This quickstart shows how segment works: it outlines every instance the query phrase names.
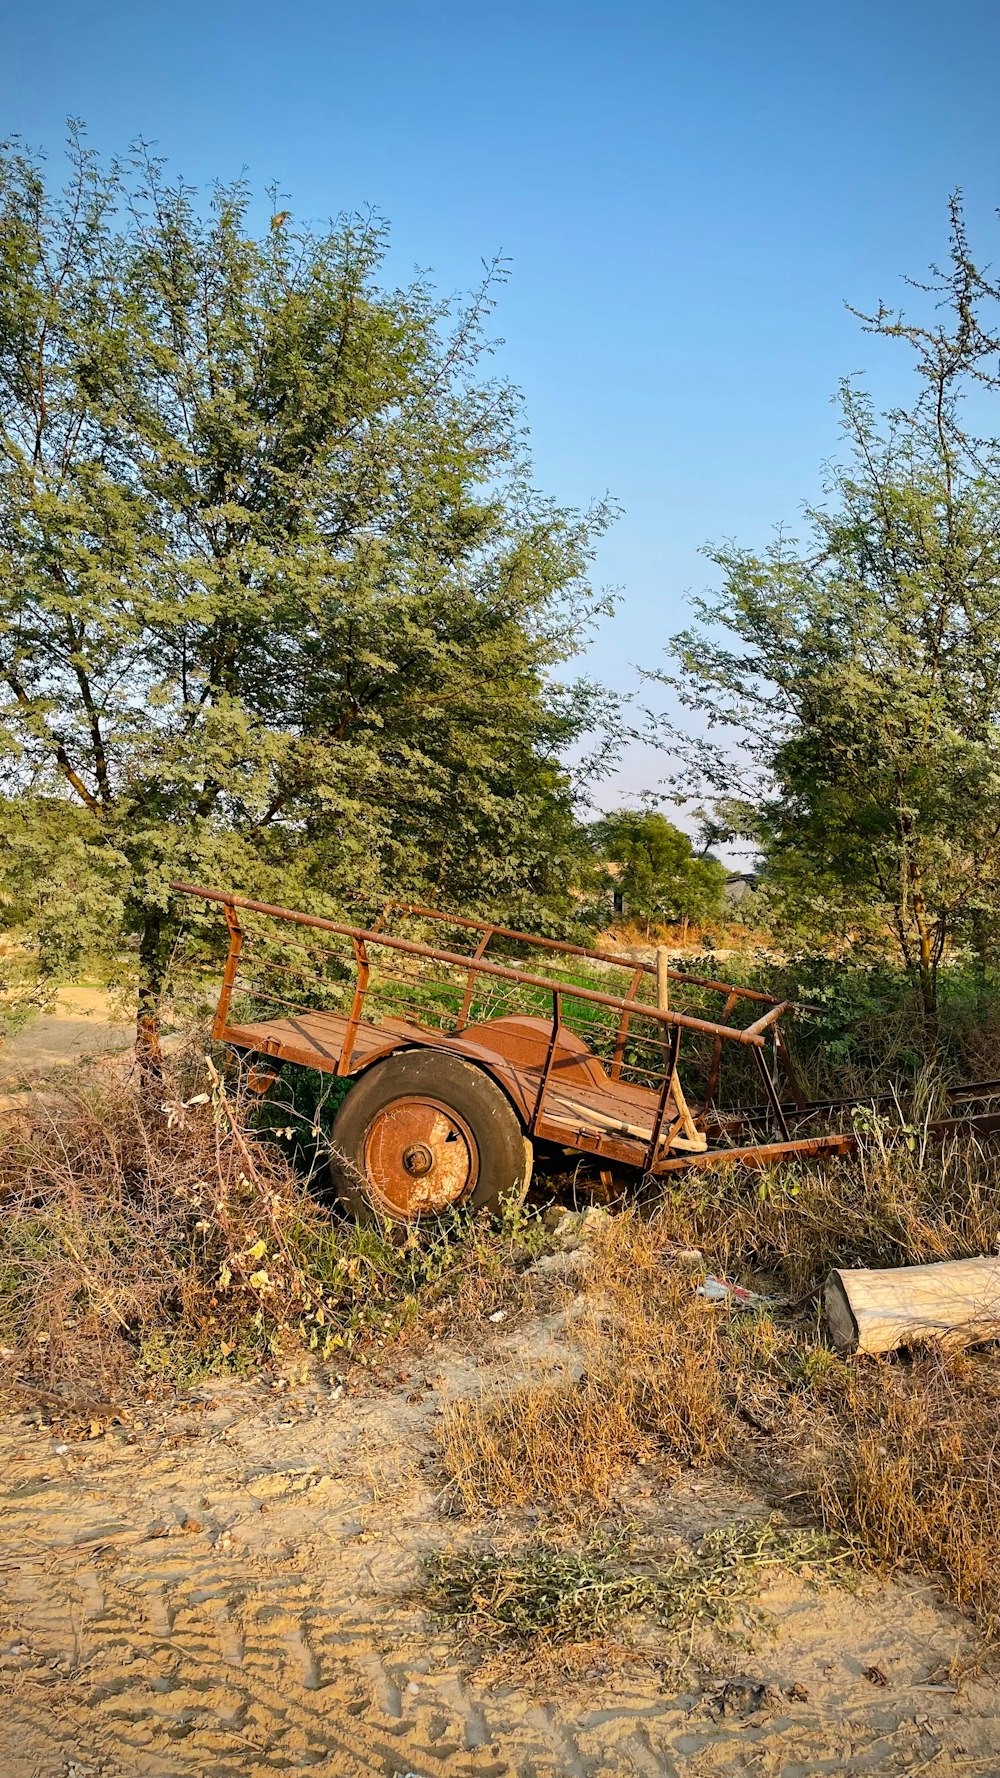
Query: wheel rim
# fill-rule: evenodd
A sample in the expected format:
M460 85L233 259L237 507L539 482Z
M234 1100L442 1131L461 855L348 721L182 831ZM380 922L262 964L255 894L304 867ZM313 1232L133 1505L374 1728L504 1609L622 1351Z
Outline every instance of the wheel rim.
M404 1098L392 1102L375 1115L365 1134L363 1156L366 1181L374 1205L398 1220L411 1220L423 1215L434 1214L461 1203L474 1188L479 1170L479 1150L468 1124L451 1108L434 1099Z

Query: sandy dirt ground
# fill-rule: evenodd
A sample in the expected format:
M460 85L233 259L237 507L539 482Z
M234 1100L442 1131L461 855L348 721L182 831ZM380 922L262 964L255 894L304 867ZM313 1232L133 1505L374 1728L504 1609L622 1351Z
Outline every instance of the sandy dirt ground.
M5 1778L258 1778L309 1771L322 1778L585 1778L664 1774L810 1778L817 1774L992 1778L1000 1771L1000 1692L980 1668L972 1630L924 1584L864 1582L858 1594L786 1577L764 1597L774 1630L687 1651L655 1626L638 1627L636 1661L595 1656L573 1675L500 1671L427 1617L412 1595L422 1554L498 1528L470 1528L449 1512L434 1462L441 1401L528 1369L574 1365L567 1312L477 1332L478 1352L439 1347L396 1354L381 1371L220 1384L168 1410L149 1409L90 1438L51 1428L31 1411L7 1420L0 1441L0 1684L0 1770ZM695 1535L730 1516L764 1510L717 1476L700 1474L669 1488L634 1489L633 1508L666 1534Z
M72 1080L76 1066L97 1061L127 1068L135 1046L135 1020L122 1020L119 1001L105 989L78 983L64 986L52 1011L34 1016L0 1048L0 1113L23 1103L26 1093L54 1094ZM183 1045L186 1034L169 1032L161 1040L165 1055Z
M134 1025L116 1020L112 999L105 990L81 984L70 984L61 989L54 1011L34 1017L9 1039L0 1051L0 1086L11 1092L26 1080L33 1080L49 1069L80 1062L90 1057L126 1052L134 1041Z

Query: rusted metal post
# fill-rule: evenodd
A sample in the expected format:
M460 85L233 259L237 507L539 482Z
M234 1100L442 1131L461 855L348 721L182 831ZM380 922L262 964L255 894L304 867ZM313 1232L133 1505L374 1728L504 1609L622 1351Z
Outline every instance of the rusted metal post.
M678 1073L679 1045L680 1035L679 1026L671 1028L676 1034L676 1043L672 1036L664 1041L665 1060L672 1071L672 1089L675 1107L682 1128L688 1141L706 1146L694 1123ZM669 1011L669 983L668 952L666 947L657 947L656 957L658 1006L665 1012Z
M663 1010L669 1010L669 982L670 976L667 946L658 946L656 952L657 1005Z
M530 1124L531 1134L535 1133L542 1109L556 1050L561 1018L561 992L554 988L552 992L553 1011L551 1032L542 1076Z
M669 1011L669 977L668 952L666 946L657 946L655 956L657 1006L664 1011ZM665 1027L661 1027L661 1037L663 1041L665 1063L669 1061L671 1040Z
M774 1025L774 1035L776 1059L782 1070L797 1110L803 1110L808 1102L799 1081L797 1072L794 1066L789 1046L778 1023Z
M355 938L353 942L357 968L357 979L351 1008L336 1071L339 1077L348 1073L370 975L367 951L363 941Z
M793 1008L794 1003L789 1001L774 1002L769 1011L759 1019L745 1029L744 1037L758 1037L775 1025L785 1012Z
M238 972L240 957L244 941L244 932L234 908L224 903L224 914L230 937L229 950L212 1030L212 1037L216 1040L222 1039L226 1028L233 991Z
M475 982L477 971L470 967L465 991L454 1029L458 1033L465 1029L474 994ZM486 929L472 956L475 961L481 959L496 929L491 926Z
M620 1080L622 1070L627 1036L630 1024L630 1013L626 1010L620 1016L613 1053L610 1077L614 1080ZM625 998L630 1001L636 1000L640 986L646 973L645 966L641 964L634 970Z
M771 1112L779 1130L786 1141L791 1139L778 1094L765 1056L762 1049L755 1049L754 1054L765 1088Z
M723 1039L719 1034L714 1040L706 1093L706 1105L713 1104L718 1088L721 1067ZM735 1009L739 996L733 991L725 1002L723 1012L720 1019L720 1023L726 1024Z

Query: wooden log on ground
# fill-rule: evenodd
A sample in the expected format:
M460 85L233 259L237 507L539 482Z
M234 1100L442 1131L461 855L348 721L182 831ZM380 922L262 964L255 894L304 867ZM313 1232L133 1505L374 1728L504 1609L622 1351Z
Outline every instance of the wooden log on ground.
M1000 1257L996 1256L882 1270L840 1269L831 1272L823 1288L823 1305L831 1337L839 1350L880 1353L934 1339L953 1349L1000 1338Z

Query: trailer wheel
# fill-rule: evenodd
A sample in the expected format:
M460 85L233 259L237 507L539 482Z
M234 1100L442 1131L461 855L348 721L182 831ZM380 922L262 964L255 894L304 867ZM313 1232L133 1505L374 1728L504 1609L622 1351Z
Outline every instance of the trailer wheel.
M524 1198L531 1175L531 1149L512 1104L488 1074L458 1057L427 1050L400 1053L372 1066L349 1091L332 1126L331 1184L345 1208L360 1222L390 1219L407 1223L427 1220L459 1205L498 1210L503 1203Z

